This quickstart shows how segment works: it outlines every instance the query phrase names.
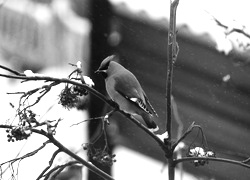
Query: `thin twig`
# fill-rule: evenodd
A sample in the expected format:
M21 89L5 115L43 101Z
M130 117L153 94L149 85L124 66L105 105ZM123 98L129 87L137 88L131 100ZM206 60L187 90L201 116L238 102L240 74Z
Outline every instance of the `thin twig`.
M242 161L242 163L246 163L245 164L250 162L250 157L248 158L247 159Z
M245 163L241 161L239 161L228 159L221 158L211 157L185 157L183 158L174 160L175 165L176 164L187 161L202 160L211 161L215 161L227 163L234 164L242 166L246 168L250 168L250 165Z
M174 143L173 142L172 149L173 151L179 143L184 139L185 139L186 136L192 132L193 128L197 127L200 128L200 126L199 125L195 125L195 122L193 122L182 136Z
M231 31L226 34L229 34L233 32L236 32L242 34L248 38L250 39L250 34L249 34L242 29L240 29L235 27L229 30ZM210 13L211 16L217 24L217 25L222 27L226 29L227 29L230 27L224 24L212 15Z
M22 103L24 105L26 100L32 95L40 90L41 90L40 93L41 95L38 96L35 102L27 106L23 109L20 112L24 111L29 108L35 105L40 102L41 99L50 91L52 87L57 85L60 83L58 82L52 82L51 84L47 85L43 85L42 87L36 88L27 92L23 92L23 94L20 98L19 102L19 106L21 106ZM25 98L24 100L22 99ZM20 107L18 108L20 109Z
M104 118L104 116L99 116L101 117L96 117L87 119L79 122L71 125L70 127L81 124L82 123L95 120L99 120Z
M26 76L24 74L9 68L5 66L0 65L0 68L8 71L14 74L15 75L22 76Z
M43 143L43 145L36 149L31 152L28 153L20 157L9 160L0 164L0 166L1 166L7 163L11 163L15 162L19 160L21 160L34 155L40 151L42 149L49 143L51 142L49 141L47 141Z

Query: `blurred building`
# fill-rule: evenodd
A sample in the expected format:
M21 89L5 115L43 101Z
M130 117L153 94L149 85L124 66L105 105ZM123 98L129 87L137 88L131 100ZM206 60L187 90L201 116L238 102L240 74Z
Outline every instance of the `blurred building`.
M89 36L91 27L89 21L76 15L72 10L69 1L64 0L62 1L38 1L24 0L22 1L14 0L3 2L0 11L0 44L1 50L5 55L9 61L13 61L17 68L26 65L32 66L34 68L42 68L52 66L57 66L78 61L85 61L88 65L89 57L89 47L90 41ZM87 67L85 65L85 71L87 71Z

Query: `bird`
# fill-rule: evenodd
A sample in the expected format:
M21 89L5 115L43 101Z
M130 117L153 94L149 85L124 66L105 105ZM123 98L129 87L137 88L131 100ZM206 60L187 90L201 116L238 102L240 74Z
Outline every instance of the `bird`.
M137 115L141 116L145 123L148 128L153 132L157 131L159 129L157 125L152 118L155 115L157 118L158 116L152 105L150 104L149 100L137 79L134 74L117 62L118 57L114 55L110 55L103 60L100 65L98 69L94 73L100 74L104 77L105 81L106 90L109 96L112 100L118 104L119 109L131 115Z

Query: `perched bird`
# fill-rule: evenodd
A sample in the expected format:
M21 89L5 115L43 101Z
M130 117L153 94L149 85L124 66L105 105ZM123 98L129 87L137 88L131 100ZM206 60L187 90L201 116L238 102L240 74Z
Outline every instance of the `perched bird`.
M105 83L107 92L111 99L118 104L120 109L132 115L140 115L145 122L148 128L153 131L157 131L158 127L152 119L153 114L157 116L157 114L150 103L145 93L136 77L128 70L121 65L115 61L117 56L111 55L104 59L98 69L95 73L102 74L105 79Z

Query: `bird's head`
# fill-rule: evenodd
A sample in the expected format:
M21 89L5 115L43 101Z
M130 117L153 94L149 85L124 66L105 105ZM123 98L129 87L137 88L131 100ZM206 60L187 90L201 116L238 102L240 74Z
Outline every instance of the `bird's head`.
M104 59L98 69L98 70L95 71L95 73L100 74L105 78L106 78L111 74L118 68L116 68L117 64L119 67L119 64L114 61L116 58L116 56L115 55L111 55Z

